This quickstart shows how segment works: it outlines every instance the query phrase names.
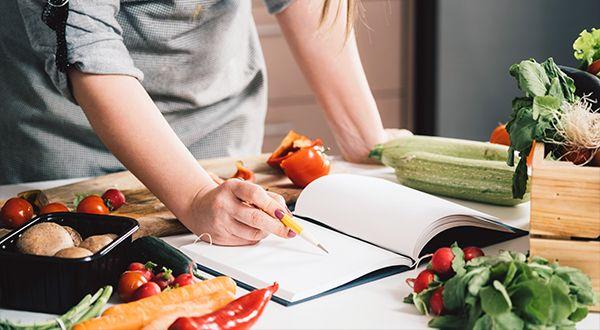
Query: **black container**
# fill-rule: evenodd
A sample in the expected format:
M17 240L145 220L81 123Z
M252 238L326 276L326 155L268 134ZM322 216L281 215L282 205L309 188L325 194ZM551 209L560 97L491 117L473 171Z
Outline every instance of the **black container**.
M108 284L114 285L127 265L127 249L132 241L132 234L140 228L136 220L124 217L75 213L55 213L39 216L31 221L0 239L0 305L4 308L58 314L62 314L75 305L88 293L94 293L100 288ZM16 241L29 227L42 222L51 222L72 227L84 238L95 235L115 234L119 237L94 255L83 258L70 259L23 254L16 251Z

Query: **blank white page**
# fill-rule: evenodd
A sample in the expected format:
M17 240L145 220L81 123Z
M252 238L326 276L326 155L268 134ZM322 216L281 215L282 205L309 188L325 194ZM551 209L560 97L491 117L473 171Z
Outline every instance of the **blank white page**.
M180 249L199 264L259 289L278 281L280 288L275 296L292 302L319 294L349 282L373 271L390 266L411 264L409 260L399 255L324 228L320 226L298 219L302 226L309 231L330 251L329 255L298 237L291 239L284 239L271 235L254 246L228 247L210 245L203 242L184 246Z
M333 174L316 179L302 191L296 203L294 213L300 216L304 216L326 224L340 231L405 255L413 257L413 250L419 238L427 232L428 227L438 220L450 215L465 215L492 218L485 214L445 200L441 198L418 191L384 179L350 174Z

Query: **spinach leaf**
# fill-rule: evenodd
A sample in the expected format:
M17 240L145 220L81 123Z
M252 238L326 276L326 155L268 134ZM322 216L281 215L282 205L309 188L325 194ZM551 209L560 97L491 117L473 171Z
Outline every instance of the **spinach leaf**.
M463 317L452 315L442 315L444 316L439 316L431 319L428 324L429 327L443 329L464 329L466 321Z
M465 294L467 282L466 282L464 277L460 276L454 276L446 282L445 286L444 284L443 297L444 307L451 311L461 310L465 304Z
M510 299L507 294L506 298L501 291L497 290L494 286L487 286L482 288L479 293L481 301L481 306L483 311L487 314L492 316L496 316L510 311L512 306ZM495 281L494 283L500 283Z

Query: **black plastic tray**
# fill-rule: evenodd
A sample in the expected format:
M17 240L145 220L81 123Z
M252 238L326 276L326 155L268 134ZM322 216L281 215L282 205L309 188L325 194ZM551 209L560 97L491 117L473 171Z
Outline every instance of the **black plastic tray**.
M63 313L76 304L87 294L96 292L100 288L108 284L115 285L127 264L127 247L132 243L132 235L140 227L136 220L125 217L76 213L55 213L39 216L31 221L0 239L0 306L5 308L59 314ZM70 259L23 254L16 251L16 242L23 232L33 225L43 222L50 222L70 226L80 233L83 238L94 235L113 234L119 236L113 242L95 254L84 258Z

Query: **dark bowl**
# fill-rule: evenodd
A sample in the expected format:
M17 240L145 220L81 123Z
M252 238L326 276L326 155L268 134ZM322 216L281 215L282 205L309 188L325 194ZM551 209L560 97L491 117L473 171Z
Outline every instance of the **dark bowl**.
M117 283L120 274L127 265L126 253L132 241L132 235L139 227L138 221L130 218L115 216L74 213L54 213L39 216L0 239L0 306L4 308L59 314L61 314L79 302L86 294L95 292L100 288L109 284L113 285ZM41 222L51 222L72 227L84 237L102 234L117 234L117 239L93 255L84 258L68 259L54 257L23 254L17 251L16 244L20 236L30 227Z
M573 79L576 87L576 95L580 96L587 95L591 99L596 101L596 102L600 101L600 78L585 71L570 67L564 66L559 66L561 70L571 78Z

